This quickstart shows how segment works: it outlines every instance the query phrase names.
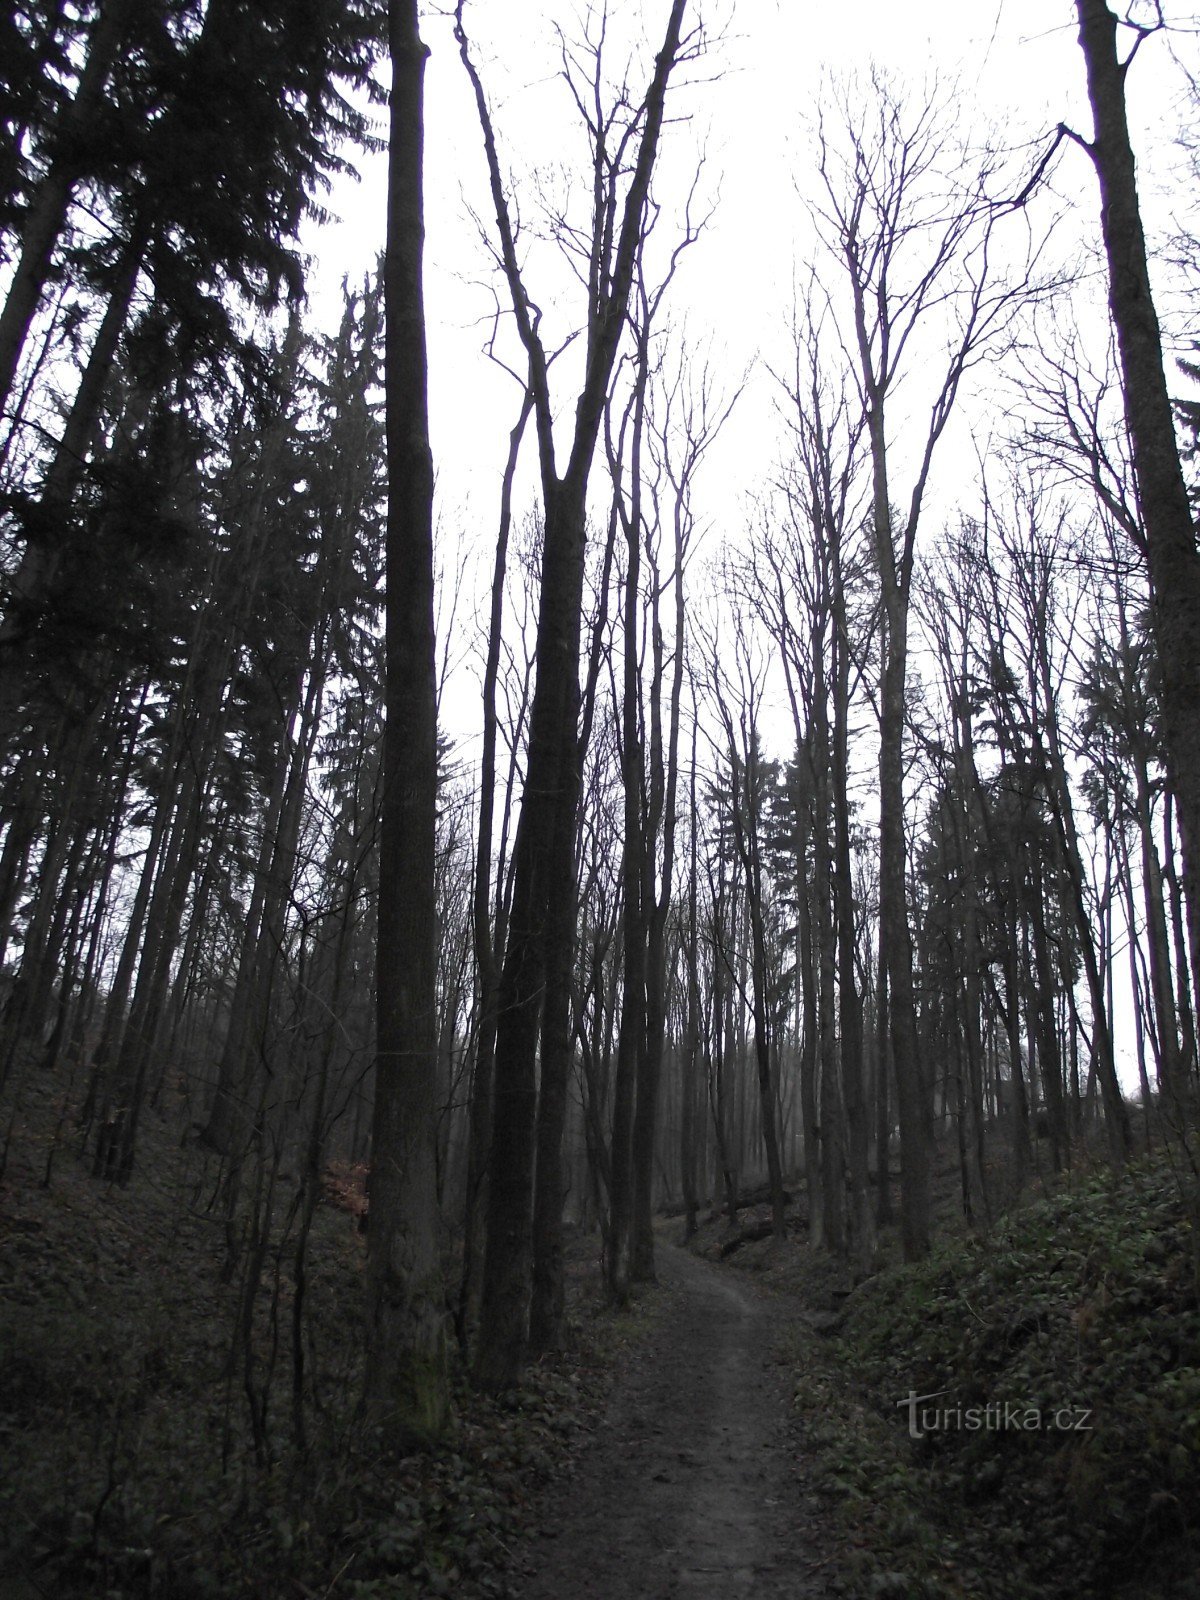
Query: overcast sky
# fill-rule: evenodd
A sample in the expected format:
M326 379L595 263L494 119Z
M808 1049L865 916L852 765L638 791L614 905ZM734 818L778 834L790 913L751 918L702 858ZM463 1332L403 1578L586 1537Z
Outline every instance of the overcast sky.
M749 368L753 379L713 466L722 498L761 479L772 457L770 382L764 371L784 348L794 272L813 254L800 195L812 191L812 114L824 75L850 72L874 60L919 85L932 74L959 81L967 103L1014 142L1042 138L1062 120L1091 131L1070 0L935 0L915 7L888 0L851 0L830 8L779 0L707 0L701 9L715 41L697 74L709 81L678 89L671 107L689 120L667 131L660 184L678 189L704 147L703 194L716 206L673 291L673 318L705 336L731 379ZM467 503L472 520L488 521L516 398L514 385L480 357L490 300L488 264L466 207L490 220L480 139L473 105L447 19L426 7L421 28L431 50L427 79L427 285L431 374L431 421L443 509L456 517ZM572 108L559 78L554 26L578 36L582 5L545 0L476 1L466 12L507 167L517 176L569 166L583 154ZM1195 40L1181 32L1146 45L1129 82L1146 204L1158 210L1180 165L1172 147L1180 119L1182 78L1168 51L1195 60ZM331 201L341 220L311 238L326 291L316 298L325 321L336 315L331 292L343 273L358 274L373 261L383 242L385 159L368 162L361 184L339 186ZM1084 153L1067 148L1057 168L1056 187L1078 203L1077 227L1094 238L1099 201ZM667 0L613 1L611 8L653 41L666 16ZM530 285L546 306L573 326L576 301L544 277ZM1190 8L1168 3L1168 18L1186 27Z

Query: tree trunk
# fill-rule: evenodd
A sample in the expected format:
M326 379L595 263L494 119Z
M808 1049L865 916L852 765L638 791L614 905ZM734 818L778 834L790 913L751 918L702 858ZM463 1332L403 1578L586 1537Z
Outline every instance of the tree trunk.
M895 593L885 600L887 624L880 718L880 937L887 965L889 1032L894 1068L900 1137L901 1227L905 1259L911 1261L927 1255L930 1245L931 1214L929 1121L917 1036L911 937L907 912L903 774L903 744L907 647L907 603Z
M839 545L831 551L834 579L833 757L830 776L834 817L834 857L833 872L836 915L841 1077L846 1121L850 1247L855 1264L863 1271L871 1269L875 1253L875 1229L869 1194L868 1152L869 1136L864 1067L862 1004L856 981L855 914L850 831L849 762L850 650Z
M495 902L492 893L492 848L498 723L496 697L502 641L504 588L511 521L512 490L521 443L532 408L532 392L527 387L519 417L510 434L509 450L502 481L498 535L493 569L487 649L482 690L483 722L479 809L472 907L472 927L478 986L478 1014L471 1085L467 1190L464 1223L463 1264L457 1315L457 1332L461 1353L466 1360L478 1326L483 1263L487 1165L490 1152L498 977L503 950L503 931L499 892L504 863L498 862Z
M876 1197L875 1216L877 1227L882 1228L891 1224L894 1213L891 1191L890 1156L892 1117L890 1098L890 1082L894 1076L891 1059L891 1036L889 1015L886 958L884 953L882 925L880 926L877 963L876 1069L875 1078L876 1176Z
M813 722L809 743L812 770L813 818L813 895L815 910L817 961L820 1154L824 1215L825 1245L840 1257L846 1252L845 1176L840 1073L846 1062L840 1056L835 998L837 959L830 838L830 748L827 719L827 689L822 665L817 666L813 686ZM822 652L824 639L813 641Z
M417 0L389 0L389 34L392 68L387 250L384 264L386 336L385 380L388 475L388 524L386 554L386 725L384 741L377 963L377 1051L367 1264L367 1356L365 1391L368 1413L400 1446L440 1436L448 1419L446 1340L436 1192L436 942L435 845L437 773L432 506L433 468L429 443L423 285L423 81L426 50L419 37Z
M578 673L584 545L584 509L581 497L569 504L560 489L547 504L541 602L537 646L537 683L531 713L525 789L514 849L514 879L506 955L499 988L491 1162L488 1185L488 1224L476 1373L482 1388L495 1392L512 1386L526 1360L532 1265L532 1211L536 1141L537 1051L547 966L546 947L551 903L565 893L574 904L574 825L567 850L562 849L566 829L556 828L558 810L569 807L573 825L579 785L577 761L564 762L568 734L575 741L579 702Z
M640 329L632 424L631 509L626 514L619 482L614 486L626 535L627 554L623 613L621 739L624 830L622 860L622 949L624 978L613 1113L610 1214L605 1274L609 1292L618 1302L625 1298L628 1284L634 1200L634 1149L635 1097L639 1096L646 1065L647 894L647 858L654 845L648 835L645 801L645 762L642 738L639 639L641 548L641 452L648 373L645 344L649 328Z
M576 806L557 820L570 837L562 843L571 858L570 876L562 895L551 902L548 929L545 997L542 1011L541 1068L537 1115L529 1347L535 1357L558 1348L561 1341L565 1299L562 1223L565 1188L562 1167L562 1148L573 1041L573 981L577 906L575 868ZM573 727L570 748L563 758L578 761Z
M1053 1167L1056 1172L1070 1164L1069 1137L1064 1081L1054 1011L1056 988L1052 969L1045 918L1046 896L1040 859L1033 866L1030 918L1035 970L1029 974L1028 1013L1036 1032L1041 1081L1048 1115Z
M588 480L616 354L622 336L663 116L667 83L679 46L685 0L674 0L646 100L642 135L624 203L617 247L604 261L612 276L592 286L585 381L577 403L569 462L561 477L556 468L547 361L533 322L523 284L492 129L481 85L469 58L459 5L456 30L480 111L505 268L519 330L530 360L540 454L544 517L543 567L525 783L515 844L508 944L500 983L481 1329L475 1372L480 1386L494 1393L514 1385L526 1361L531 1286L537 1053L550 938L565 938L568 949L555 951L555 961L570 960L576 930L564 927L563 907L575 905L575 831L580 782L579 669ZM558 1060L546 1064L554 1076L566 1068Z
M655 1271L652 1219L653 1181L652 1167L657 1133L658 1103L666 1038L667 990L666 940L673 885L679 773L679 744L686 633L684 573L689 530L685 481L677 487L674 517L674 580L675 586L674 653L664 762L662 719L664 645L660 614L660 586L658 568L654 565L651 604L653 675L650 700L649 820L644 879L648 913L646 982L647 1008L644 1080L639 1082L634 1131L634 1202L632 1268L635 1278L653 1280ZM660 890L655 894L654 841L661 834Z
M1011 1191L1014 1201L1019 1198L1026 1182L1030 1161L1029 1109L1023 1065L1020 1031L1020 983L1019 913L1015 898L1011 898L1006 911L1006 936L1002 963L1005 982L1004 1020L1006 1025L1010 1072L1008 1110L1012 1130Z
M1152 297L1125 101L1126 63L1118 61L1117 20L1103 0L1075 0L1094 123L1094 138L1088 149L1099 180L1101 195L1101 226L1108 266L1110 310L1117 338L1126 415L1146 543L1152 598L1152 621L1161 674L1162 727L1168 777L1176 799L1182 846L1183 878L1193 970L1200 970L1200 554L1179 456L1163 362L1160 331Z
M808 841L813 831L814 805L811 792L811 763L805 760L803 785L794 802L794 854L796 863L797 927L797 985L800 995L800 1019L799 1090L810 1245L819 1250L826 1245L825 1196L821 1166L821 1133L817 1099L818 1081L819 1007L818 1003L819 975L813 931L813 892L807 865Z
M1189 1081L1196 1076L1200 1061L1198 1057L1195 1020L1200 1014L1200 1006L1193 1003L1196 992L1191 971L1185 926L1186 916L1181 887L1174 866L1174 841L1173 808L1168 790L1164 808L1164 847L1162 857L1164 882L1169 898L1172 944L1175 956L1175 976L1177 999L1177 1012L1182 1028L1185 1076Z
M1148 776L1144 762L1137 759L1135 774L1137 815L1141 848L1141 871L1145 905L1150 981L1158 1027L1161 1066L1159 1085L1177 1115L1186 1087L1186 1083L1172 980L1170 948L1163 891L1163 876L1155 845L1152 809Z
M746 892L751 941L751 966L754 998L752 1010L762 1135L766 1155L774 1237L781 1240L785 1235L785 1223L782 1172L771 1065L771 1037L761 855L760 780L756 730L751 722L745 765L731 743L731 773L735 838L746 875Z
M1133 1148L1128 1112L1117 1077L1109 1007L1106 1001L1100 963L1097 955L1093 925L1084 898L1085 877L1072 803L1059 746L1054 708L1047 706L1047 723L1051 747L1049 751L1051 809L1060 848L1060 874L1065 892L1063 898L1073 913L1092 1008L1094 1061L1104 1105L1109 1146L1114 1164L1121 1166Z
M690 828L686 965L686 1017L680 1053L681 1089L681 1183L685 1212L685 1239L690 1239L697 1230L698 1196L697 1154L701 1121L698 1115L698 1077L701 1007L699 973L696 778L696 745L698 729L693 721L692 752L690 766Z

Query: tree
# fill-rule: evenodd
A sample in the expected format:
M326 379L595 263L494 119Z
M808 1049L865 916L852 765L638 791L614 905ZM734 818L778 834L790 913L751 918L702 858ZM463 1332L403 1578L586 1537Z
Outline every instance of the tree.
M367 1403L370 1413L406 1440L424 1440L442 1432L448 1416L444 1299L439 1252L435 1136L437 1064L437 1002L435 861L437 784L436 663L434 634L433 467L429 443L423 285L423 83L426 49L419 37L417 0L390 0L389 31L392 65L387 248L385 259L385 368L388 492L385 728L377 960L377 1045L367 1275L368 1317Z
M653 1190L656 1135L665 1042L668 993L666 945L674 876L682 693L686 652L686 610L685 571L694 532L694 482L703 458L732 410L738 394L725 403L714 398L712 374L706 366L694 375L684 355L673 377L656 386L650 450L657 468L651 491L656 513L647 523L646 561L650 569L650 655L648 780L645 837L646 1020L644 1053L641 1059L632 1132L633 1188L631 1274L638 1279L654 1278ZM660 526L664 497L669 507L672 537L670 552L674 600L671 676L664 720L664 633L660 612L664 584ZM656 852L661 838L661 862L656 871Z
M7 405L24 343L49 274L52 253L65 223L73 188L88 163L81 158L95 132L109 78L127 47L127 35L139 9L132 0L110 0L99 7L87 36L84 60L72 97L45 105L45 91L27 96L23 109L26 128L32 122L49 152L49 160L24 210L20 255L0 319L0 406ZM29 76L44 84L49 75L44 69L52 58L58 65L69 52L68 42L56 36L59 29L48 23L40 70ZM29 177L21 174L20 143L14 140L9 192L28 185ZM13 44L23 38L21 29L12 28Z
M588 483L610 380L623 333L670 76L680 53L686 0L673 0L650 84L635 110L622 95L615 110L603 112L600 52L594 53L595 77L587 92L599 109L590 125L595 200L590 237L584 251L587 298L585 366L566 466L558 467L547 354L539 331L540 316L526 289L488 102L469 50L462 0L455 10L457 38L479 111L498 236L497 251L529 369L545 521L536 669L524 789L514 848L514 878L506 953L500 981L481 1337L475 1372L483 1388L500 1391L514 1383L525 1361L532 1273L532 1208L535 1144L546 1182L562 1183L544 1163L557 1163L571 1036L570 970L576 919L575 852L580 775L578 678ZM558 1120L558 1128L536 1126L542 1113ZM540 1037L541 1103L536 1079Z
M930 1243L929 1090L918 1046L911 932L906 905L905 737L910 608L916 543L934 455L953 412L964 376L986 343L996 339L1027 281L1015 290L996 277L992 263L992 236L1004 208L990 195L1000 158L960 149L944 97L935 89L911 106L877 69L869 83L871 115L864 121L859 98L843 85L836 106L846 144L841 149L821 130L818 162L825 196L821 216L850 297L848 344L864 412L872 472L871 513L880 596L883 658L879 701L880 935L900 1128L902 1225L906 1258L923 1256ZM947 355L933 367L923 437L919 433L908 506L898 512L893 500L890 406L898 384L918 358L915 346L935 328L942 334Z
M1131 1151L1131 1133L1117 1075L1111 1028L1095 934L1096 919L1087 903L1088 889L1074 807L1068 782L1060 708L1062 668L1058 634L1072 626L1056 615L1056 593L1070 535L1064 512L1033 485L1018 491L1013 517L994 516L994 554L986 563L993 600L987 626L994 676L993 706L1007 755L1029 775L1028 811L1043 804L1056 848L1040 851L1059 886L1059 897L1073 914L1091 1002L1094 1066L1103 1096L1110 1149L1114 1163L1119 1166ZM1002 566L1011 575L1003 593L995 569ZM1017 662L1024 662L1026 682L1018 687ZM1058 1118L1060 1135L1066 1128Z
M852 688L869 640L860 612L870 566L854 537L862 523L864 412L853 400L848 374L829 377L829 334L814 306L815 287L811 285L794 323L794 366L783 382L790 451L780 467L780 515L768 512L754 566L755 603L779 648L797 742L797 765L791 773L799 924L798 937L806 1031L801 1057L811 1238L837 1246L848 1241L856 1261L866 1269L874 1253L874 1231L868 1196L868 1140L862 1001L856 975L856 925L851 856L850 723ZM841 1195L841 1112L844 1107L849 1240L844 1241Z
M499 523L494 561L482 688L483 730L472 910L472 926L478 990L471 1082L470 1141L464 1226L463 1267L457 1322L459 1343L465 1357L478 1324L486 1216L486 1176L491 1135L491 1118L499 972L504 940L504 910L501 892L507 829L502 830L495 896L492 887L497 737L498 733L497 692L503 636L504 592L512 514L512 494L521 443L532 407L532 394L526 386L518 418L511 431L500 496ZM511 793L516 748L510 758L506 802Z
M1100 184L1101 228L1108 268L1109 304L1119 352L1124 398L1151 585L1153 630L1161 674L1162 731L1169 782L1176 798L1193 970L1200 970L1200 552L1179 454L1163 363L1161 337L1151 287L1125 99L1125 80L1141 43L1164 25L1159 4L1156 23L1148 26L1118 19L1103 0L1076 0L1080 46L1084 56L1094 129L1092 141L1071 135L1088 153ZM1133 47L1122 62L1116 41L1121 24L1134 32Z
M771 764L763 760L758 728L764 672L753 656L742 621L738 617L735 650L737 688L723 686L717 650L713 650L711 689L724 735L723 757L728 759L729 786L728 799L734 846L743 871L751 943L754 1043L763 1143L765 1147L773 1233L778 1240L785 1236L783 1176L776 1105L775 1067L777 1051L773 1037L767 906L768 887L764 848L766 798L775 774ZM736 692L736 705L728 704Z
M71 244L71 285L91 315L75 311L79 380L47 462L35 418L25 430L34 438L6 529L22 549L4 576L0 642L0 741L9 736L19 700L39 688L38 638L69 596L71 567L88 545L73 505L93 463L107 395L122 359L146 408L161 390L171 394L178 413L203 385L227 380L230 364L263 375L261 330L241 327L233 303L260 311L303 296L296 232L330 173L344 168L335 146L346 135L365 137L365 118L341 96L339 80L363 84L375 55L375 20L354 0L311 13L291 5L246 7L229 0L177 8L113 0L99 8L76 93L42 139L45 168L27 208L22 252L0 323L0 390L6 391L69 220L71 192L85 172L93 177L87 221ZM153 288L147 305L139 310L136 289L144 277Z

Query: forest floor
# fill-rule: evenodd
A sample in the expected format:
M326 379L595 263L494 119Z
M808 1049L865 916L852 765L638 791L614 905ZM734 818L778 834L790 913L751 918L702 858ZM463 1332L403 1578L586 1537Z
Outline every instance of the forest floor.
M520 1393L492 1402L456 1381L456 1428L444 1451L400 1459L359 1427L363 1237L355 1225L362 1202L358 1173L328 1171L307 1254L301 1372L291 1319L298 1303L294 1176L282 1170L262 1282L247 1298L245 1248L230 1273L215 1159L180 1137L180 1107L147 1112L134 1178L126 1189L93 1179L79 1146L79 1085L31 1073L0 1109L5 1158L0 1173L0 1600L233 1600L420 1600L446 1594L457 1600L624 1600L628 1595L799 1597L827 1593L822 1511L795 1435L791 1397L802 1309L796 1299L678 1249L679 1223L662 1225L658 1285L639 1287L629 1308L615 1312L603 1296L596 1238L571 1237L565 1350L531 1370ZM298 1448L292 1398L303 1380L308 1442Z
M0 1105L6 1160L0 1180L0 1600L433 1600L684 1600L832 1596L861 1600L1200 1600L1200 1203L1171 1160L1138 1162L1121 1179L1081 1162L1071 1178L975 1237L951 1227L927 1264L900 1268L890 1240L878 1273L861 1284L808 1242L801 1203L791 1207L785 1242L759 1237L766 1211L748 1207L736 1235L714 1214L684 1251L679 1219L659 1224L658 1285L639 1287L629 1308L614 1312L602 1295L595 1238L571 1238L565 1350L532 1369L520 1393L492 1402L456 1382L457 1429L443 1451L400 1459L356 1420L361 1381L363 1240L357 1174L326 1172L302 1285L296 1268L295 1178L283 1172L262 1282L247 1289L245 1249L230 1274L212 1159L181 1138L174 1108L147 1116L141 1162L127 1190L94 1181L77 1148L78 1088L31 1075L17 1102ZM950 1391L965 1404L1012 1399L1088 1407L1087 1432L958 1432L911 1440L899 1402L907 1391ZM296 1394L303 1394L307 1439L296 1438Z

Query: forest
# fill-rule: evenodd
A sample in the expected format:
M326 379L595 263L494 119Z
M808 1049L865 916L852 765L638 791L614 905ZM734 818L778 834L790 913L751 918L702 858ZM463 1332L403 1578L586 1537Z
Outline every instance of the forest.
M862 57L814 78L757 251L789 287L765 310L704 260L722 225L720 99L770 39L727 0L494 7L411 0L10 0L0 17L0 1572L13 1596L633 1596L1195 1596L1200 1488L1200 410L1197 19L1163 0L1046 5L1076 80L1052 121L990 120L966 80ZM961 1418L1014 1400L1096 1419L1054 1445ZM381 225L338 286L321 244L375 175ZM775 331L743 360L730 330L761 310ZM1140 146L1149 92L1166 163ZM953 1393L940 1422L911 1407Z

